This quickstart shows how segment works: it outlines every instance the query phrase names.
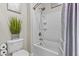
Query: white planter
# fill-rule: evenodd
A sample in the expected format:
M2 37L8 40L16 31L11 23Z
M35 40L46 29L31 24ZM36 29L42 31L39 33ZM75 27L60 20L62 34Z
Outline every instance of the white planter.
M19 34L12 34L11 37L12 41L14 39L18 39L19 38Z

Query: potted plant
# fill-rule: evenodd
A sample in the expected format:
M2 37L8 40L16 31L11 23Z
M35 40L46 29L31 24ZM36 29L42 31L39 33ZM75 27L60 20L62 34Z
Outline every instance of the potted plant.
M19 36L21 29L21 23L20 19L19 19L16 17L11 17L10 21L9 22L9 27L11 34L11 39L15 39L19 38Z

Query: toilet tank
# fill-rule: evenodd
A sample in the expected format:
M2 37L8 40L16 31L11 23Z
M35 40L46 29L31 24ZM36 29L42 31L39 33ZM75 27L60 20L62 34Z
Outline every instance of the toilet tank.
M11 40L7 41L8 51L8 53L12 53L20 50L23 49L23 39L13 39L15 40Z

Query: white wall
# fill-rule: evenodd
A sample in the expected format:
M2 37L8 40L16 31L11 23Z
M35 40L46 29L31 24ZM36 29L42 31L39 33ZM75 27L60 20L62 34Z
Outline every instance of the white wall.
M39 18L40 14L40 11L38 9L34 10L33 7L35 4L31 4L30 7L31 5L31 11L30 9L31 13L31 24L32 28L31 26L32 36L32 42L33 44L38 42L39 40L38 41L39 37L38 35L39 31L39 24L40 16Z
M15 16L19 17L22 21L22 30L20 34L20 37L24 39L24 48L29 51L30 51L29 48L30 50L29 45L30 43L27 44L28 41L30 40L28 36L27 37L28 33L29 32L27 32L29 28L28 29L29 25L30 24L27 24L29 19L26 17L30 17L27 15L27 4L21 4L20 8L21 6L21 14L18 14L7 10L7 4L3 3L0 3L0 43L6 42L6 41L11 39L11 36L9 35L11 35L8 27L9 19L11 16ZM28 40L27 41L27 39L28 39Z
M47 22L46 29L47 27L47 31L43 34L45 34L45 38L48 40L53 41L59 40L58 41L62 39L61 36L62 31L61 33L62 30L61 25L62 27L61 23L62 25L61 21L62 7L63 6L58 6L58 7L50 9L51 10L48 10L45 16L47 17L45 18Z

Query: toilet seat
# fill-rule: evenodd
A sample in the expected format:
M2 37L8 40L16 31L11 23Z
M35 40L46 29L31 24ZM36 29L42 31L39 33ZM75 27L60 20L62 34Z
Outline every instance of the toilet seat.
M23 50L19 50L19 51L13 53L13 56L29 56L29 53L27 51Z

